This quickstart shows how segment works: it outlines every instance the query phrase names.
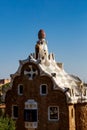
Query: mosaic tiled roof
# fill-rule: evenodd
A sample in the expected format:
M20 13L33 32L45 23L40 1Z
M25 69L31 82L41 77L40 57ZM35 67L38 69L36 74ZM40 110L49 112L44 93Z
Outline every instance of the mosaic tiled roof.
M21 69L24 64L28 62L32 62L37 65L40 70L40 74L42 75L46 75L50 77L51 77L52 80L54 84L53 89L56 90L60 90L66 94L68 104L69 103L86 102L87 102L87 86L85 85L84 84L79 77L72 75L68 74L64 69L65 68L63 68L61 63L57 63L55 60L54 54L52 53L49 54L48 52L48 48L47 43L45 39L45 34L43 30L41 31L39 31L39 35L38 39L39 38L36 44L35 49L35 53L29 55L29 56L26 60L20 61L21 63L22 61L22 64L20 63L20 65L17 72L12 76L13 79L16 75L20 75Z

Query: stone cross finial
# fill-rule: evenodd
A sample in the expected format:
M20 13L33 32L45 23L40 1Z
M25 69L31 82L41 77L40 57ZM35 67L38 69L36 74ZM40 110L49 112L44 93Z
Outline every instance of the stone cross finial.
M33 79L37 74L38 76L38 71L31 66L33 65L29 65L29 69L31 69L29 71L27 70L24 71L24 75L27 75L29 78L29 80L33 80Z

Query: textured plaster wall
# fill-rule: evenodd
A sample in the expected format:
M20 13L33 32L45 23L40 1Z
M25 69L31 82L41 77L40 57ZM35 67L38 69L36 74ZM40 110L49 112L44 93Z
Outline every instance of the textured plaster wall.
M73 104L71 104L68 106L69 112L69 130L76 130L75 125L75 109Z
M75 109L76 119L76 121L75 119L76 123L76 130L87 130L87 104L83 103L81 104L76 104L75 107L76 111Z

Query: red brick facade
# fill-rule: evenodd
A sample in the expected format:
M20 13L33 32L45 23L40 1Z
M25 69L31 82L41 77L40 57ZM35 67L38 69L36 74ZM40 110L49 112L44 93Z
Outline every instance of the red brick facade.
M47 76L40 76L38 72L38 76L33 80L29 80L28 77L24 76L23 73L24 69L28 67L27 66L31 63L26 63L22 68L21 75L16 77L15 78L13 82L12 89L7 92L6 99L6 114L9 114L7 115L12 116L12 105L18 105L18 119L16 119L17 123L17 130L21 129L22 130L27 130L24 126L24 105L26 101L30 99L34 99L37 102L38 106L38 127L35 129L40 130L66 130L64 129L68 130L69 129L68 118L68 107L66 101L66 97L64 93L60 91L56 90L53 90L53 83L51 79ZM49 121L48 118L48 107L50 106L58 106L59 108L59 120L57 121ZM48 90L47 95L44 95L44 96L40 94L40 85L43 84L47 84L47 88ZM23 95L19 95L18 92L18 84L23 84L24 88L23 89ZM37 66L33 64L36 68ZM38 71L40 70L37 67Z

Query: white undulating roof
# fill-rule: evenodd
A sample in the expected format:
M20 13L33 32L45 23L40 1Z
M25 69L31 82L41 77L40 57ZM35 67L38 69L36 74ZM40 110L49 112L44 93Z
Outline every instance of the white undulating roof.
M64 68L59 67L56 61L54 61L56 60L51 58L50 60L49 58L45 59L41 59L41 60L39 63L37 58L37 61L34 57L30 56L31 58L31 60L30 61L35 63L36 64L37 64L41 71L43 71L45 75L47 75L51 77L54 83L54 90L62 90L64 93L65 91L68 98L67 101L68 99L68 103L72 103L83 102L87 102L87 95L84 96L82 93L83 92L82 89L83 89L85 93L86 89L87 88L84 88L82 81L78 77L71 75L66 72L65 72ZM81 99L84 98L84 100ZM49 55L51 55L50 53Z

